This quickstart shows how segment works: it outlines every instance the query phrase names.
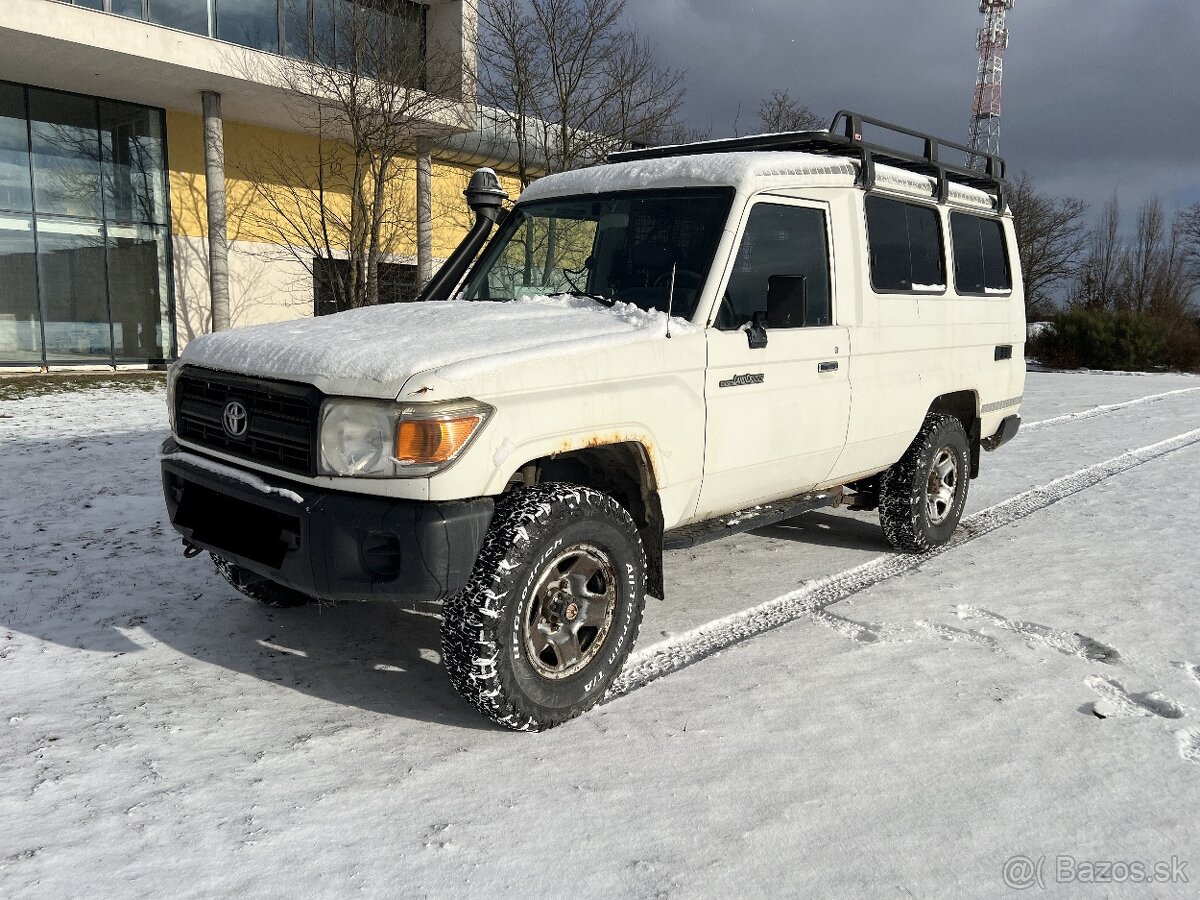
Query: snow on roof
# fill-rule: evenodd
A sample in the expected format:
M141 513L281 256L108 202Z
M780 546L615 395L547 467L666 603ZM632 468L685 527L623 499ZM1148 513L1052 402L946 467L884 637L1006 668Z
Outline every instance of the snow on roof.
M657 188L662 189L692 187L730 186L747 196L766 190L800 186L852 186L857 176L859 163L848 158L792 151L754 152L753 151L687 155L600 165L547 176L537 180L522 193L519 201L526 202L554 197ZM878 163L875 180L880 187L931 198L935 192L935 180L931 177ZM991 194L952 182L949 195L953 202L989 210L994 206Z

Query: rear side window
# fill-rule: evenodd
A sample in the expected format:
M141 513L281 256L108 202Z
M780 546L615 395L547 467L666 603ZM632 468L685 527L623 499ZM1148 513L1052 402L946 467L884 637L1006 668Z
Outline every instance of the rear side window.
M998 294L1011 292L1011 276L1002 224L999 220L955 212L950 217L954 262L955 286L959 294Z
M867 196L866 211L872 285L876 292L939 292L945 290L946 282L939 217L934 209L877 196Z

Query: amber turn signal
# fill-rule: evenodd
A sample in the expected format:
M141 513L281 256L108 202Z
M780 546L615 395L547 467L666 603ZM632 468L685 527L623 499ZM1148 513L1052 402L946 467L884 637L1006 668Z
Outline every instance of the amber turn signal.
M477 414L457 418L439 419L402 418L397 428L395 458L399 463L425 465L443 463L453 458L464 445L481 422L483 417Z

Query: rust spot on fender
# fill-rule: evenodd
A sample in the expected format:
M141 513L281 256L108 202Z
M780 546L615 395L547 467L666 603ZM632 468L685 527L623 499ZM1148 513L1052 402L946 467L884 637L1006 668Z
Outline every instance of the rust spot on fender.
M642 435L627 434L620 432L600 432L585 436L578 436L562 440L550 455L555 456L577 450L594 448L623 443L639 445L645 450L648 463L657 482L661 473L660 459L655 444Z

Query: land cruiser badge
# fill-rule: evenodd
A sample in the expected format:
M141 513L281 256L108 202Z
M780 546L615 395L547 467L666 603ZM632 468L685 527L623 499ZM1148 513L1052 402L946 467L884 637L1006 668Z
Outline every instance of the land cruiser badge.
M753 373L755 374L736 375L729 379L723 380L719 382L719 387L722 388L759 384L763 383L765 379L765 375L761 373Z

